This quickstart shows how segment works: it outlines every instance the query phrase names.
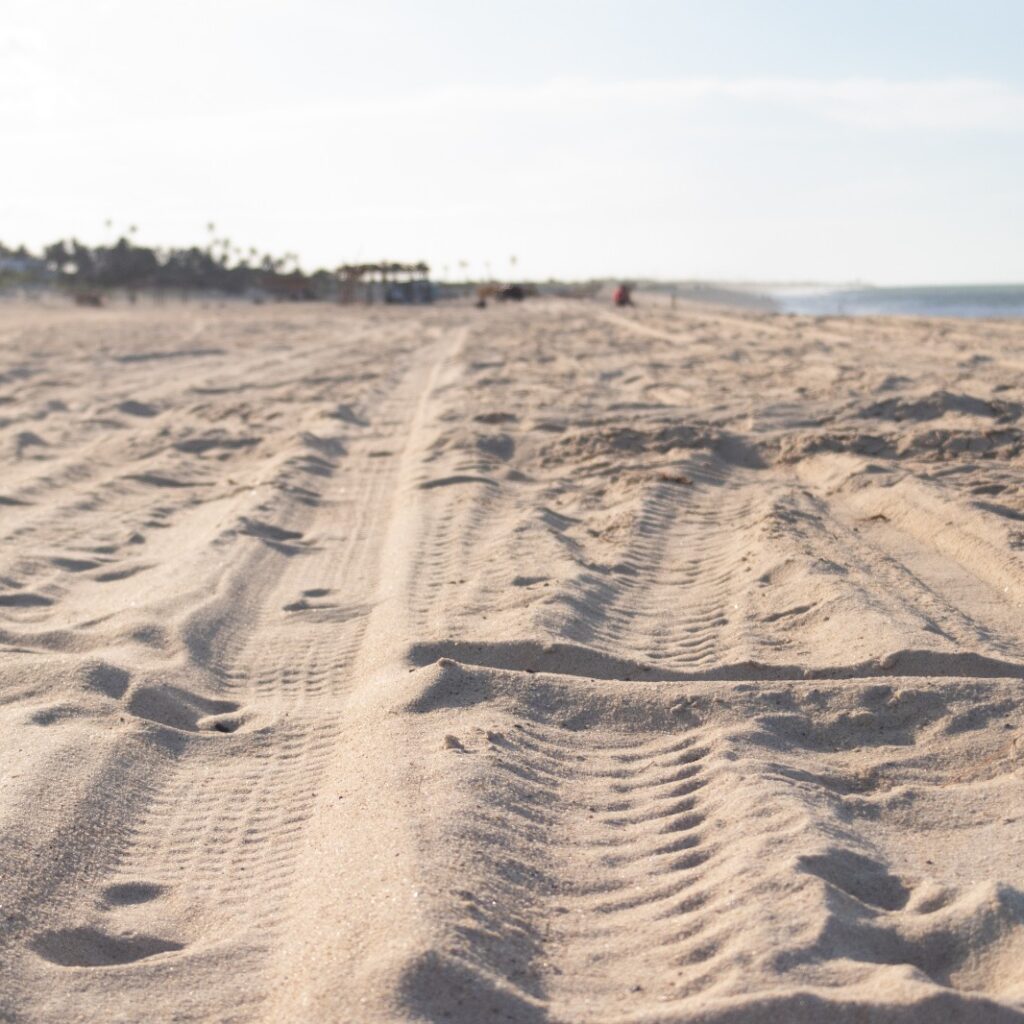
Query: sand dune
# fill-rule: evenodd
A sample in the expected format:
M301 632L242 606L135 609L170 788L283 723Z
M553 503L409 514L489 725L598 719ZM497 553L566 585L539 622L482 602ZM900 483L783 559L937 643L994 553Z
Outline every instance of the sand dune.
M0 308L0 655L1 1018L13 1021L705 1022L1024 1021L1024 629L1024 494L1020 474L1024 371L1016 323L817 318L655 307L616 315L594 304L552 301L483 311L181 306L81 312Z

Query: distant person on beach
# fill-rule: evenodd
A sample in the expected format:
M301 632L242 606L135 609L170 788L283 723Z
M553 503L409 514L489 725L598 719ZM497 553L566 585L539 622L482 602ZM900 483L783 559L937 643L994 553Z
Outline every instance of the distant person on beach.
M632 306L633 304L631 293L631 287L625 283L620 283L615 289L612 297L614 305L618 307Z

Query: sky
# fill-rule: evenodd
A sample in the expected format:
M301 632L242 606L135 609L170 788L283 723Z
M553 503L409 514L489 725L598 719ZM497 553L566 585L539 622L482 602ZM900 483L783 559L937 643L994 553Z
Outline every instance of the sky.
M1018 0L522 0L513 5L484 0L175 0L0 0L0 242L36 247L65 236L100 243L135 225L144 244L205 243L208 222L241 247L298 255L306 268L356 261L426 259L440 276L562 277L616 276L761 281L870 282L879 284L1024 282L1024 4Z

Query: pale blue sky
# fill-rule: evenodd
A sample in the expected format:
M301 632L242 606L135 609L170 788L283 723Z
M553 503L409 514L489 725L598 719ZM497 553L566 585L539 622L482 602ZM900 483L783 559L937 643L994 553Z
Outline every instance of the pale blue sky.
M307 265L376 258L425 258L454 272L459 260L504 274L514 253L525 276L639 275L764 280L873 281L883 283L1024 281L1024 61L1024 2L800 0L635 0L631 2L380 2L140 1L0 0L0 240L38 244L69 233L94 242L108 235L103 222L137 223L145 241L179 243L203 239L208 219L240 244L299 253Z

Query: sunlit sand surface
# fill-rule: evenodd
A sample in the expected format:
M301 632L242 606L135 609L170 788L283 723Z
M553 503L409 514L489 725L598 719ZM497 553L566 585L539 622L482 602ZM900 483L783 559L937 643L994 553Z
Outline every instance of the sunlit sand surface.
M18 1021L698 1022L1013 1021L1024 1019L1024 626L1021 327L1013 322L807 318L642 304L634 311L555 299L479 310L199 305L90 310L0 309L0 709L1 1017Z

